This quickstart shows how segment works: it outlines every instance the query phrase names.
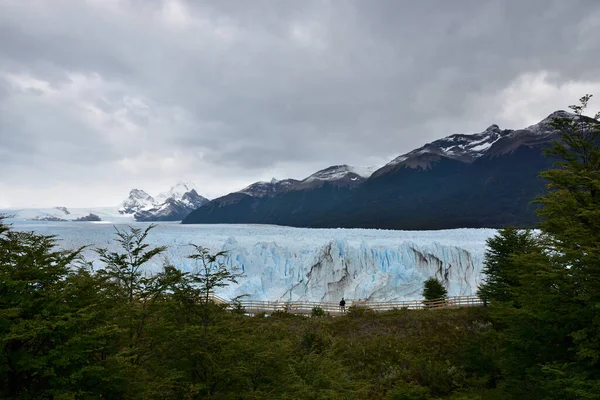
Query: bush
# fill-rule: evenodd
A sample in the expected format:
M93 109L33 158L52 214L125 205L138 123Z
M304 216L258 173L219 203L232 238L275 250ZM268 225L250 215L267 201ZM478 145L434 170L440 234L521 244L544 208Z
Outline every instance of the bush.
M347 315L351 317L358 317L363 316L367 314L373 313L373 310L365 307L353 305L349 307L348 308Z
M328 315L321 307L317 306L316 306L312 308L311 313L311 317L315 318L324 317Z
M231 312L235 314L244 315L246 314L246 310L244 306L242 305L241 300L245 297L250 296L246 294L243 295L239 296L238 296L231 300L230 304L231 308Z

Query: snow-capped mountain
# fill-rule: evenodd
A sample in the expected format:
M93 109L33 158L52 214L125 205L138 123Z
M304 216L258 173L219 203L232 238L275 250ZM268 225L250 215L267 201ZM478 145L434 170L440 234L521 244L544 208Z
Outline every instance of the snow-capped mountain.
M126 200L123 201L119 207L119 214L134 214L141 210L152 208L156 202L154 198L146 192L142 190L136 189L132 189L129 194Z
M209 200L203 196L199 195L195 189L191 189L191 190L183 194L183 195L179 201L186 206L190 208L195 209L200 207L208 202ZM174 197L169 198L173 199Z
M299 183L300 181L293 179L278 180L274 178L270 182L262 181L256 182L250 185L238 192L239 193L243 193L255 197L259 197L272 196L288 189Z
M168 191L161 193L152 199L152 203L138 209L134 213L135 220L140 221L175 221L184 219L190 212L209 202L208 199L198 194L192 183L186 182L179 182Z
M160 193L155 197L154 201L155 205L159 205L165 202L168 198L179 200L183 198L185 194L193 190L198 190L193 183L180 181L173 186L168 191Z
M318 171L314 173L302 180L290 179L278 180L274 178L270 182L262 181L256 182L237 192L249 195L255 197L269 197L290 190L300 190L309 188L327 182L338 184L355 184L363 181L369 177L378 167L354 167L346 165L336 165Z
M119 213L126 215L132 215L138 221L175 221L183 219L192 211L207 203L209 200L198 194L193 183L180 181L168 190L153 197L143 190L135 189L131 190L127 199L123 202L119 208Z
M541 136L547 136L556 132L555 128L551 125L554 119L560 118L574 119L578 117L573 113L562 110L559 110L554 112L549 115L544 119L538 123L530 126L524 129L526 131L532 132L533 134Z
M394 166L400 164L412 167L420 166L427 163L427 160L431 160L432 156L442 156L464 162L471 162L480 157L495 143L503 137L509 134L510 131L503 131L495 124L489 127L483 132L469 135L465 134L454 134L445 138L437 140L405 154L401 155L390 162L385 166Z
M317 181L338 181L344 179L354 181L368 178L377 169L374 167L365 167L359 168L346 165L335 165L316 172L303 180L302 183L307 183Z
M560 137L552 125L554 118L577 118L574 114L558 110L536 124L520 129L503 129L494 124L481 132L473 134L454 134L427 144L396 158L369 176L370 172L360 173L357 169L343 165L336 165L317 172L279 193L266 183L252 185L241 192L221 197L191 213L182 223L249 223L272 224L306 227L337 227L403 229L439 229L463 227L533 226L538 219L531 201L546 191L546 183L538 174L553 165L553 160L544 156L542 149ZM250 189L263 193L275 193L270 196L248 196Z
M553 113L538 123L522 129L514 130L509 130L508 133L491 148L487 151L487 155L494 156L498 156L504 154L509 153L522 146L537 146L551 142L559 137L556 130L552 125L552 121L556 118L565 118L574 119L577 115L561 110Z
M179 182L168 191L153 197L144 190L132 189L126 199L117 207L70 208L65 207L13 209L0 210L0 215L4 214L19 220L44 221L82 221L125 222L134 220L141 221L176 221L184 219L190 212L209 202L207 198L199 195L193 184L188 182Z
M460 161L466 163L470 163L485 155L498 155L513 151L521 146L536 146L554 140L557 136L556 130L550 125L554 118L575 118L574 114L561 110L553 113L538 123L523 129L515 130L507 129L503 130L495 123L482 132L473 134L454 134L427 144L396 158L377 171L372 175L379 176L393 169L403 166L411 168L429 169L433 164L443 158Z

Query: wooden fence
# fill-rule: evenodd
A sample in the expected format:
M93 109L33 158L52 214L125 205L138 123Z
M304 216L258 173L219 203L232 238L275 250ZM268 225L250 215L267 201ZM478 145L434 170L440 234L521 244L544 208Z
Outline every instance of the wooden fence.
M407 309L411 310L422 309L442 309L471 307L484 305L483 301L476 296L455 296L444 299L400 301L377 302L362 300L346 300L346 305L345 310L341 308L338 303L326 302L310 302L306 301L292 302L245 300L239 301L238 305L243 308L246 314L251 315L262 313L269 315L277 311L286 312L301 315L311 315L313 309L320 308L326 313L333 316L340 315L348 311L349 307L357 307L377 311L387 311L397 309ZM217 296L211 296L214 302L224 304L228 304L228 308L233 308L235 305Z

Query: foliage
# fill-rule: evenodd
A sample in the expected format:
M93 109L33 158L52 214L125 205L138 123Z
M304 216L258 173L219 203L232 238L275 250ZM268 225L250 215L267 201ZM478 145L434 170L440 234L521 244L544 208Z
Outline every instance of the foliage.
M77 263L81 249L70 251L56 250L56 237L13 231L0 220L0 350L0 397L7 399L69 398L98 395L99 391L116 398L123 389L118 378L111 382L107 381L106 374L112 367L103 356L114 348L116 329L112 324L104 322L104 310L96 308L99 297L97 291L98 281L84 266Z
M543 173L549 192L540 198L541 231L534 233L506 227L489 241L485 259L486 279L478 292L491 306L460 309L374 311L352 305L346 314L333 318L306 318L285 310L266 316L246 317L241 302L235 300L232 307L212 301L215 290L241 278L224 253L213 254L199 245L190 257L198 268L192 273L183 272L165 262L163 270L151 276L144 271L144 264L165 250L145 243L153 227L115 231L120 252L97 249L104 267L94 272L80 258L80 251L58 251L54 237L14 231L0 221L0 393L2 399L85 399L89 398L132 399L366 399L594 399L600 392L600 127L595 120L582 116L589 99L586 95L574 110L576 119L558 119L555 124L563 139L547 152L558 159L556 167ZM433 277L426 282L423 293L426 299L444 298L447 290ZM311 316L323 316L323 310L315 307Z
M537 242L530 230L520 230L508 227L499 231L497 235L487 240L487 249L484 256L484 267L482 272L486 277L485 281L478 289L477 295L484 301L499 301L508 302L513 298L512 290L519 286L519 277L520 271L519 266L515 260L516 256L540 250L536 247Z
M398 385L392 394L389 398L391 400L429 400L429 392L426 388L416 385L408 383L406 384Z
M316 318L324 317L328 315L323 308L316 306L312 308L311 313L311 317Z
M548 192L535 201L542 206L538 212L541 218L540 233L534 237L530 233L505 230L489 242L490 249L486 255L487 282L480 288L480 294L490 299L493 317L498 330L489 338L487 351L496 354L496 364L500 371L498 390L504 397L540 399L565 399L596 398L600 390L600 326L600 199L600 129L598 115L594 118L585 117L583 113L591 96L580 98L580 105L570 107L576 113L574 118L556 118L553 123L561 138L545 152L556 160L555 167L541 173L548 183Z
M347 308L347 316L351 317L360 317L366 315L364 314L372 313L373 311L365 306L354 304Z
M583 115L591 96L587 95L580 99L580 104L570 107L576 115L575 119L559 118L554 121L554 127L560 131L561 140L548 150L548 155L557 159L556 167L545 172L541 175L549 181L549 192L537 200L543 206L539 212L542 219L540 227L547 237L547 246L552 250L550 260L544 264L535 281L545 292L545 301L532 304L531 313L552 326L548 336L554 337L560 351L552 351L555 356L540 365L541 374L544 378L543 387L547 392L565 398L592 397L600 392L600 336L600 219L600 120L600 112L593 119Z
M198 262L198 267L197 272L192 275L192 282L198 286L203 297L205 303L209 303L208 302L215 289L226 286L231 283L237 283L238 279L244 274L230 271L227 267L221 260L228 253L224 251L213 254L206 248L198 245L192 244L192 246L196 252L188 257L189 258Z
M2 236L0 258L1 262L0 335L3 351L0 361L0 398L87 398L144 399L242 398L255 399L352 399L421 398L429 393L433 396L446 396L461 388L485 390L475 372L466 372L470 364L463 356L472 346L487 318L477 310L444 310L434 313L399 311L379 314L362 308L338 318L307 318L283 312L267 318L252 318L238 312L227 312L226 306L205 301L206 289L201 283L223 283L198 278L166 264L162 271L147 277L140 259L158 255L161 249L144 246L149 230L118 231L117 239L121 245L121 253L102 251L105 266L95 273L76 265L77 252L56 252L54 239L27 233L12 232L6 225L0 225Z
M231 311L238 314L242 315L246 314L246 310L243 305L242 302L242 298L250 296L247 294L243 294L245 295L241 295L234 298L230 301Z
M99 248L96 250L99 256L101 262L105 263L105 268L99 271L99 275L122 290L121 295L124 295L124 300L131 304L138 298L142 298L154 291L154 284L156 280L152 278L146 278L142 273L142 268L146 263L166 250L165 246L151 248L145 241L150 231L156 225L150 225L144 230L137 228L130 228L129 232L120 230L115 227L117 239L116 240L121 246L124 251L124 253L110 252L105 248Z
M445 299L447 296L447 290L439 280L433 277L431 277L424 282L424 286L422 294L426 300L430 300Z

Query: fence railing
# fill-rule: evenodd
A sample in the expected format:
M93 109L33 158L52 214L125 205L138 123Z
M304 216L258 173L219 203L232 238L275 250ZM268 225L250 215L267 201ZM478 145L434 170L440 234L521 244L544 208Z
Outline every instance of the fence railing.
M270 301L248 300L241 300L235 303L243 309L246 314L254 315L261 313L270 314L277 311L285 312L302 315L311 315L313 308L319 308L331 315L340 315L348 311L349 307L356 307L376 311L387 311L397 309L407 309L411 310L422 309L438 309L459 308L483 306L484 302L476 296L454 296L443 299L427 300L393 301L380 302L361 300L346 300L346 305L343 309L338 303L328 302L316 302L304 301L292 302ZM233 308L234 304L217 296L212 296L214 303L229 304L229 308Z

